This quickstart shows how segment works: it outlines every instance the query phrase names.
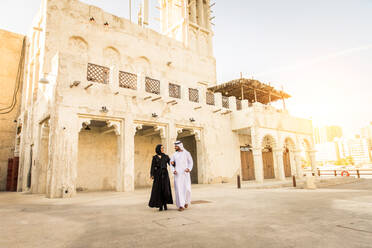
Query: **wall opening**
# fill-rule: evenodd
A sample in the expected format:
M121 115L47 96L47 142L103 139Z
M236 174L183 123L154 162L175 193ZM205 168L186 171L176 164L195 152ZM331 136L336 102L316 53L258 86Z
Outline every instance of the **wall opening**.
M135 185L135 189L149 187L152 185L152 181L150 177L150 174L152 158L155 154L156 145L161 144L165 145L162 141L160 134L160 130L159 130L154 126L149 126L143 125L141 129L137 131L134 140L135 153L134 157L135 173L134 183Z
M190 152L191 155L193 160L193 168L191 172L191 180L192 184L198 184L199 182L198 162L197 149L197 144L195 136L191 130L189 130L183 129L181 133L178 134L177 139L183 143L185 149Z
M242 179L243 181L254 180L255 180L255 177L254 172L255 174L254 167L254 163L252 150L250 147L246 147L246 146L240 148L241 159Z
M95 120L91 120L89 124L83 124L83 127L79 133L78 146L78 160L77 171L76 188L78 192L85 191L107 191L116 189L117 170L119 162L118 153L118 139L114 127L108 127L106 121Z

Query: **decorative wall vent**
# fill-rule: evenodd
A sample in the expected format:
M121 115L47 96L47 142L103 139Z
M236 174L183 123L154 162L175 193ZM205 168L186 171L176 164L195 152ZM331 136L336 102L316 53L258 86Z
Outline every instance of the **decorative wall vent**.
M214 93L209 91L207 92L206 93L206 103L209 105L215 105L215 100Z
M181 86L176 84L169 83L169 96L175 98L181 98Z
M89 81L101 83L106 84L108 84L109 80L109 76L110 70L108 67L101 66L89 63L88 62L87 73L87 80Z
M229 98L226 96L222 96L222 107L227 108L229 108Z
M160 81L147 77L145 79L145 88L146 92L160 95Z
M199 102L199 94L198 89L189 88L189 100L193 102Z
M119 73L119 87L124 88L136 90L137 88L137 75L135 74L130 73L121 71Z

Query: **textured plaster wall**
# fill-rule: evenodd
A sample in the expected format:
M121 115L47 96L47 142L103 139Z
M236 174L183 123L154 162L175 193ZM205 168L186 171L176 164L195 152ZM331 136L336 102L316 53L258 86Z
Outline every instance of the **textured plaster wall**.
M99 132L91 130L92 131L82 131L79 135L78 158L76 187L86 190L114 190L116 185L116 178L118 162L117 151L117 136L113 133L103 134Z
M0 110L11 105L14 89L16 86L16 80L18 67L22 48L23 36L18 34L12 33L4 30L0 30ZM17 102L14 109L8 114L0 114L0 192L6 189L6 182L8 158L14 157L16 125L15 121L19 112L21 89L16 96ZM2 113L5 111L0 111Z

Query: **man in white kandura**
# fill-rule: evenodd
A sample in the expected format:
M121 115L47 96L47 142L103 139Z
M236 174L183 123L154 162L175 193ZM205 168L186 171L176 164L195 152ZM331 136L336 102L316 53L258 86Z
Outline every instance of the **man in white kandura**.
M183 146L182 142L178 141L175 144L175 148L176 152L174 154L171 159L171 168L174 175L174 183L176 202L179 211L183 211L184 209L188 207L191 201L191 180L190 173L193 167L193 161L191 155Z

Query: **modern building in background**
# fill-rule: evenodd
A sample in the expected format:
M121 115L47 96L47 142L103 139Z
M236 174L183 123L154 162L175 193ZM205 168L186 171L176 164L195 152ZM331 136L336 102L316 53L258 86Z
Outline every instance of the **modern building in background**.
M337 140L336 141L337 146L338 146L339 158L343 158L352 157L355 165L369 163L370 161L369 151L368 140L364 138L356 137L354 138L348 139L344 138Z
M369 154L371 162L372 160L372 122L370 122L368 126L362 128L361 131L361 137L367 139L369 148Z
M339 157L338 146L336 142L324 142L326 143L319 144L315 144L315 148L317 152L316 155L317 162L319 162L324 165L324 164L333 163L338 160L339 160Z
M335 138L341 138L343 135L342 127L333 125L334 126L315 127L314 130L314 140L316 144L323 144L327 142L333 142Z

